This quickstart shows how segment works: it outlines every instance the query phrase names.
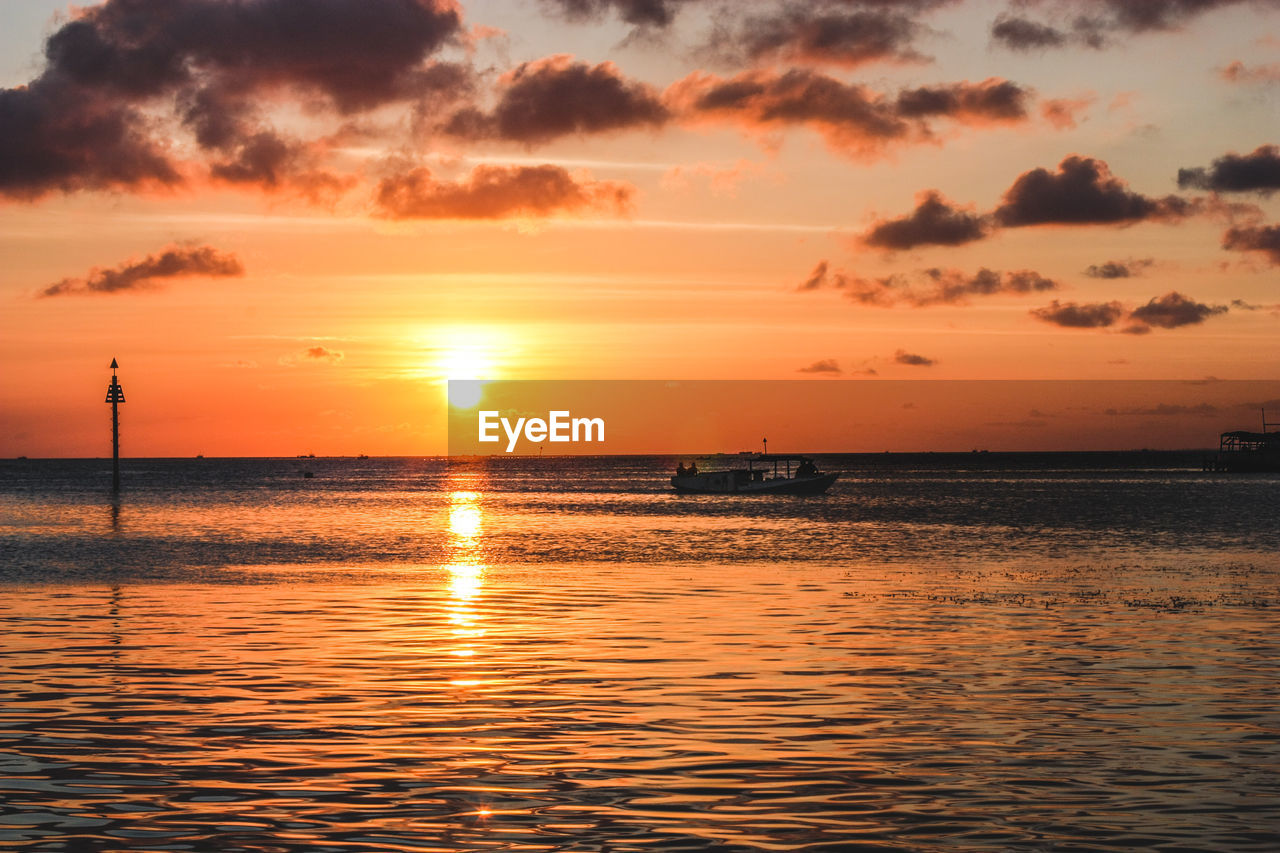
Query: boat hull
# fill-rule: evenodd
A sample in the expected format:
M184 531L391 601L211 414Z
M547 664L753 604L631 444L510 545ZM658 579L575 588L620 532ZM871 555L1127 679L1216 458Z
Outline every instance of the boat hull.
M691 494L786 495L812 495L825 493L838 478L839 473L827 473L812 477L799 477L744 481L733 476L736 472L731 471L671 477L671 484L678 492Z

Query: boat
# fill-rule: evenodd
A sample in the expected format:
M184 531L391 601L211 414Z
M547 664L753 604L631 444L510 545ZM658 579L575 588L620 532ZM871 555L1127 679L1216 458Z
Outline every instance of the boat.
M1280 473L1280 431L1272 428L1280 427L1280 423L1268 422L1265 409L1262 409L1262 433L1239 429L1220 434L1220 447L1216 458L1206 460L1205 469L1224 472Z
M1211 470L1225 472L1274 473L1280 472L1280 431L1264 432L1260 433L1241 430L1222 433L1220 437L1220 448L1217 457L1211 461Z
M825 493L838 478L839 473L825 473L819 470L811 458L800 455L757 453L740 453L727 468L716 470L699 471L695 464L686 469L680 464L675 475L671 477L671 484L679 493L720 494L765 494L810 495Z

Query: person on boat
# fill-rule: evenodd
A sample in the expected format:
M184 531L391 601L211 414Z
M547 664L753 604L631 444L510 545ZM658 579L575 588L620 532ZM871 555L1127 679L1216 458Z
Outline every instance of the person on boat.
M696 461L691 463L687 470L687 476L696 476L698 472L697 471Z
M685 467L682 462L678 462L676 476L681 477L686 475L686 471Z
M812 477L818 474L816 467L811 460L805 459L799 465L796 470L796 477Z

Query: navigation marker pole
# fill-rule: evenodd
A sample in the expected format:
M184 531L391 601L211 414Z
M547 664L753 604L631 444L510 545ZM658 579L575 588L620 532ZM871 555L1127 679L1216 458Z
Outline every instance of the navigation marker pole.
M106 402L112 403L112 433L113 469L112 490L114 494L120 492L119 445L119 429L118 404L125 402L124 392L116 376L117 362L114 357L110 366L113 372L111 382L107 390Z

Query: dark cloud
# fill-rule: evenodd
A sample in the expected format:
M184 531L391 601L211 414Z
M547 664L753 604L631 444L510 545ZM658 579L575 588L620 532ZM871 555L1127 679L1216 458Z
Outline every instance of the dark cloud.
M196 247L173 246L139 260L127 262L112 268L93 268L86 277L64 279L43 289L39 295L45 297L73 294L104 293L118 293L156 287L158 280L185 277L229 277L243 275L245 270L238 258L207 245Z
M1172 195L1157 200L1131 191L1125 182L1111 174L1105 162L1091 158L1072 155L1063 160L1055 173L1041 167L1022 174L1004 194L1003 201L994 214L1000 224L1009 227L1049 224L1106 224L1175 219L1189 215L1197 209L1194 203Z
M914 211L905 217L881 221L872 226L862 240L866 245L891 250L903 250L922 245L959 245L979 240L987 235L987 224L984 217L953 206L944 200L937 191L931 190L923 193Z
M905 297L908 303L920 307L938 304L965 304L969 297L1007 294L1018 295L1056 290L1059 286L1055 281L1030 270L1013 271L1002 273L985 268L979 269L977 273L967 276L955 270L942 270L934 268L922 271L924 279L932 282L932 286L924 290L909 291Z
M1224 305L1213 306L1198 302L1174 291L1159 297L1153 298L1147 303L1131 311L1129 315L1130 320L1146 325L1169 329L1201 323L1209 317L1226 313L1229 309Z
M1072 302L1061 302L1054 300L1047 306L1035 309L1030 312L1036 318L1055 325L1070 328L1097 328L1113 326L1124 314L1124 308L1119 302L1091 303L1080 304Z
M925 28L911 17L893 8L883 7L853 10L834 8L822 11L792 9L765 16L751 16L717 27L711 44L704 52L724 63L741 64L747 62L773 61L854 67L874 62L925 62L927 58L916 51L912 44Z
M1174 29L1206 13L1233 6L1246 5L1254 0L1143 0L1137 3L1130 0L1091 0L1092 5L1101 6L1110 17L1116 28L1126 32L1142 32ZM1263 5L1275 5L1271 0L1263 0Z
M507 167L481 164L467 178L457 181L439 181L424 166L381 180L376 192L375 209L379 215L394 219L493 219L550 216L561 213L599 212L608 215L620 215L629 208L634 192L630 184L576 178L562 167L552 165Z
M1068 40L1067 36L1055 28L1019 17L1003 14L997 17L991 29L991 36L997 42L1010 49L1027 51L1064 46Z
M807 124L821 134L834 149L863 154L879 150L887 141L909 138L916 126L898 116L891 102L864 86L846 83L813 71L793 69L779 75L770 71L745 72L727 80L697 73L676 83L668 91L668 101L689 118L709 118L734 120L750 129Z
M1275 314L1280 314L1280 304L1261 304L1251 303L1241 299L1234 299L1231 303L1231 308L1246 311L1266 311Z
M823 359L814 362L807 366L798 369L796 372L816 374L840 374L843 372L835 359Z
M829 265L827 261L823 260L818 263L805 280L801 283L797 289L801 291L815 290L828 285L828 279Z
M452 3L429 0L330 0L301 4L288 0L170 0L164 3L111 0L87 9L48 38L46 73L97 91L111 90L138 98L204 85L240 92L279 86L303 86L326 96L343 112L353 112L404 98L424 59L460 32L461 16Z
M115 102L85 97L68 87L41 78L28 87L0 90L0 195L30 201L55 190L68 193L84 190L161 188L175 186L183 181L179 168L171 162L163 144L150 138L148 123L139 110Z
M727 79L697 72L669 87L665 98L673 110L688 120L713 119L734 121L753 131L805 124L820 133L833 149L856 157L877 154L890 142L919 142L934 138L933 120L946 119L970 126L1025 120L1029 92L1018 85L994 78L976 84L966 82L904 90L896 98L807 69L792 69L779 73L769 70L747 71Z
M573 21L598 20L610 14L615 15L624 22L643 28L662 28L671 24L683 6L696 5L707 7L723 6L721 0L542 0L544 4ZM830 14L853 7L875 11L895 11L918 13L949 4L955 0L809 0L804 4L811 16ZM740 10L736 4L728 7L729 13L736 13Z
M909 274L897 273L882 277L863 278L843 271L831 271L827 262L822 260L797 289L803 291L825 289L840 290L848 298L860 304L887 307L902 305L913 307L926 307L938 305L964 305L974 296L1022 295L1059 289L1058 283L1030 270L999 272L984 268L971 275L952 269L928 268Z
M179 185L196 174L175 160L163 122L170 117L191 131L199 150L209 154L218 179L249 182L264 175L283 185L282 165L302 165L301 144L290 142L265 125L254 106L284 92L309 99L341 114L352 114L396 101L421 98L433 87L457 84L457 76L434 71L427 57L461 32L458 9L444 0L327 0L306 4L282 0L169 0L163 3L138 0L111 0L79 10L47 38L44 69L28 86L0 90L0 194L29 201L51 192L109 189L141 190Z
M669 120L670 114L651 87L626 79L612 62L605 62L594 66L574 60L568 55L558 55L522 64L503 77L499 102L490 114L471 108L457 113L444 128L447 133L472 138L493 137L533 144L576 133L597 133L637 127L657 127Z
M1118 301L1080 304L1055 301L1042 308L1033 309L1030 313L1038 319L1058 326L1070 328L1106 328L1124 321L1128 324L1120 330L1127 334L1141 335L1149 333L1154 328L1170 329L1202 323L1206 318L1227 313L1228 307L1224 305L1211 305L1200 303L1175 291L1151 299L1145 304L1129 310Z
M895 352L893 359L895 363L911 366L917 366L928 367L933 366L938 362L934 359L900 349Z
M542 0L545 4L557 9L572 20L596 20L613 11L625 22L641 27L665 27L671 23L680 7L692 0Z
M1222 192L1258 192L1266 196L1280 189L1280 148L1275 145L1262 145L1251 153L1244 155L1229 153L1214 160L1210 167L1178 169L1177 179L1180 189L1194 188Z
M1021 11L1037 6L1046 7L1063 19L1060 25L1038 22L1021 15L1002 14L995 19L991 33L995 41L1008 48L1019 50L1055 48L1073 45L1101 48L1117 43L1116 37L1152 32L1174 30L1200 16L1222 8L1252 3L1256 5L1274 5L1273 0L1137 0L1075 0L1065 3L1055 0L1020 0L1015 6Z
M1229 250L1257 252L1264 254L1272 265L1280 265L1280 225L1260 225L1258 226L1239 226L1230 228L1223 236L1222 247Z
M997 78L990 78L976 84L965 82L939 86L929 86L906 90L900 93L897 100L897 113L905 118L946 117L964 122L978 124L990 122L1018 122L1026 119L1028 102L1032 96L1028 90L1010 81Z
M1084 270L1084 275L1092 278L1103 279L1117 279L1141 276L1147 269L1154 265L1154 259L1147 258L1145 259L1131 259L1124 261L1108 261L1101 264L1091 265Z

